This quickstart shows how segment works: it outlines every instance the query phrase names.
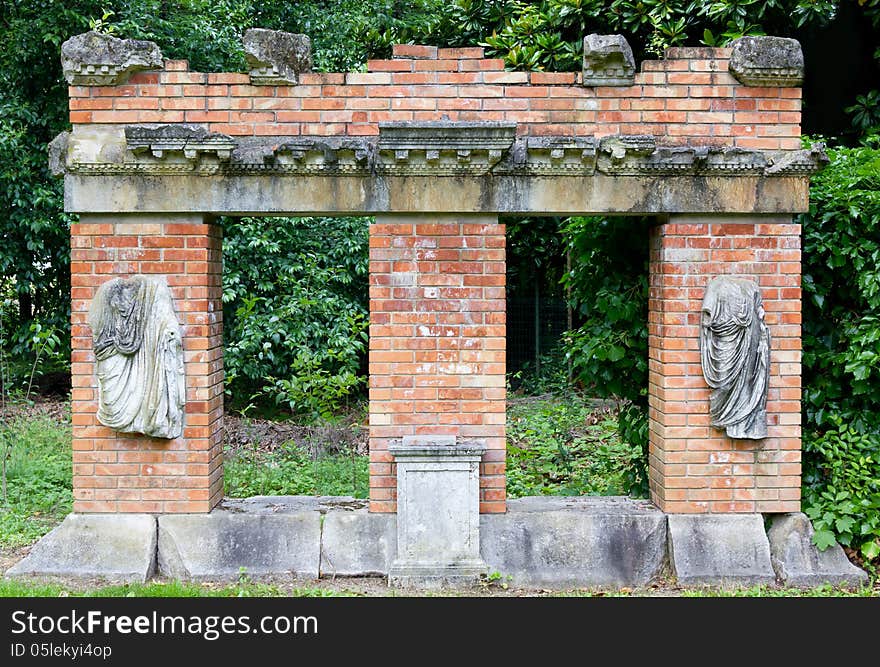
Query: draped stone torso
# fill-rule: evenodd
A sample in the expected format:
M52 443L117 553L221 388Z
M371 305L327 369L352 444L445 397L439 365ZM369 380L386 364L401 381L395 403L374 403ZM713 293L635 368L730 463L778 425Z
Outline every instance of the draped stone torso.
M733 438L761 439L767 436L766 407L769 372L769 332L764 321L764 311L759 287L754 281L719 276L708 283L703 301L700 340L701 362L705 381L713 390L710 395L710 413L712 426L726 429L727 435Z
M98 422L118 431L140 433L161 438L176 438L182 434L185 394L183 352L180 328L175 315L170 291L164 281L154 277L136 276L129 279L114 279L104 284L97 290L88 316L92 329L99 389Z

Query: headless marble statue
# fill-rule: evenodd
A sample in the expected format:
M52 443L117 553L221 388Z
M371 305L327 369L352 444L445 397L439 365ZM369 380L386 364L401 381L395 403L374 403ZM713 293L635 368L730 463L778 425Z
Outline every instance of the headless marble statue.
M712 426L725 429L730 438L761 439L767 436L766 402L769 377L769 332L764 320L764 313L759 286L751 280L723 277L717 277L709 282L703 299L700 339L701 360L704 377L712 391L710 395L710 413Z
M99 389L98 422L118 431L140 433L159 438L176 438L182 434L185 395L183 354L180 328L173 309L171 293L164 281L156 277L135 276L129 279L114 279L102 285L97 291L89 311L89 323L92 329Z

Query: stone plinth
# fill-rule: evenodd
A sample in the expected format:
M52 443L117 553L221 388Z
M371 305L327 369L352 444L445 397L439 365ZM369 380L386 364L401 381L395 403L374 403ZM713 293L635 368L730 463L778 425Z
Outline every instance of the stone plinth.
M396 460L398 506L397 529L398 546L397 557L389 570L389 584L393 586L426 588L472 584L488 570L480 555L479 532L479 464L486 447L483 443L472 441L456 442L455 436L410 436L388 448Z

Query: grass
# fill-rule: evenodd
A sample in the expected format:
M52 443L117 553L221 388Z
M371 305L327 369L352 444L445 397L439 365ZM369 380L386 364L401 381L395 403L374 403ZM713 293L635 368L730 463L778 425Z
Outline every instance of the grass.
M276 585L250 581L245 576L236 583L222 586L212 586L207 584L185 583L177 581L161 582L149 582L145 584L128 584L107 586L78 590L59 584L33 583L15 580L0 580L0 597L139 597L160 598L213 597L348 597L354 594L317 587L305 587L289 589L282 589Z
M56 525L72 509L72 476L71 433L69 424L59 422L48 416L37 415L28 417L18 417L3 425L2 438L8 438L12 445L7 468L7 499L0 506L0 546L12 547L30 544Z
M627 471L640 464L638 454L619 437L616 413L608 409L597 409L592 402L575 392L562 396L557 395L513 401L509 407L507 419L508 448L507 455L507 491L510 498L540 495L627 495Z
M878 590L868 585L855 589L850 589L835 587L830 584L808 589L788 588L779 588L764 586L757 586L748 588L722 589L711 589L707 588L695 589L684 589L680 592L682 597L805 597L878 597Z
M367 498L369 489L368 456L353 454L325 454L314 458L295 445L287 444L274 451L268 452L257 449L241 450L229 455L224 462L225 496L238 498L260 495L349 495L358 498Z

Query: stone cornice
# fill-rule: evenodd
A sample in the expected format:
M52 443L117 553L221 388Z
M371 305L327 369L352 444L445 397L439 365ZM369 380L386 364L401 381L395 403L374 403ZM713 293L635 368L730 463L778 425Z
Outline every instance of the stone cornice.
M209 133L202 128L182 125L135 126L70 136L55 164L55 172L110 175L116 174L169 175L173 174L299 176L354 176L377 177L400 176L590 176L597 173L613 176L808 176L817 171L828 161L820 144L808 150L765 152L737 148L657 146L654 136L626 135L603 137L515 137L515 124L484 124L471 126L433 124L422 126L384 126L379 137L359 138L335 137L287 137L239 138Z

